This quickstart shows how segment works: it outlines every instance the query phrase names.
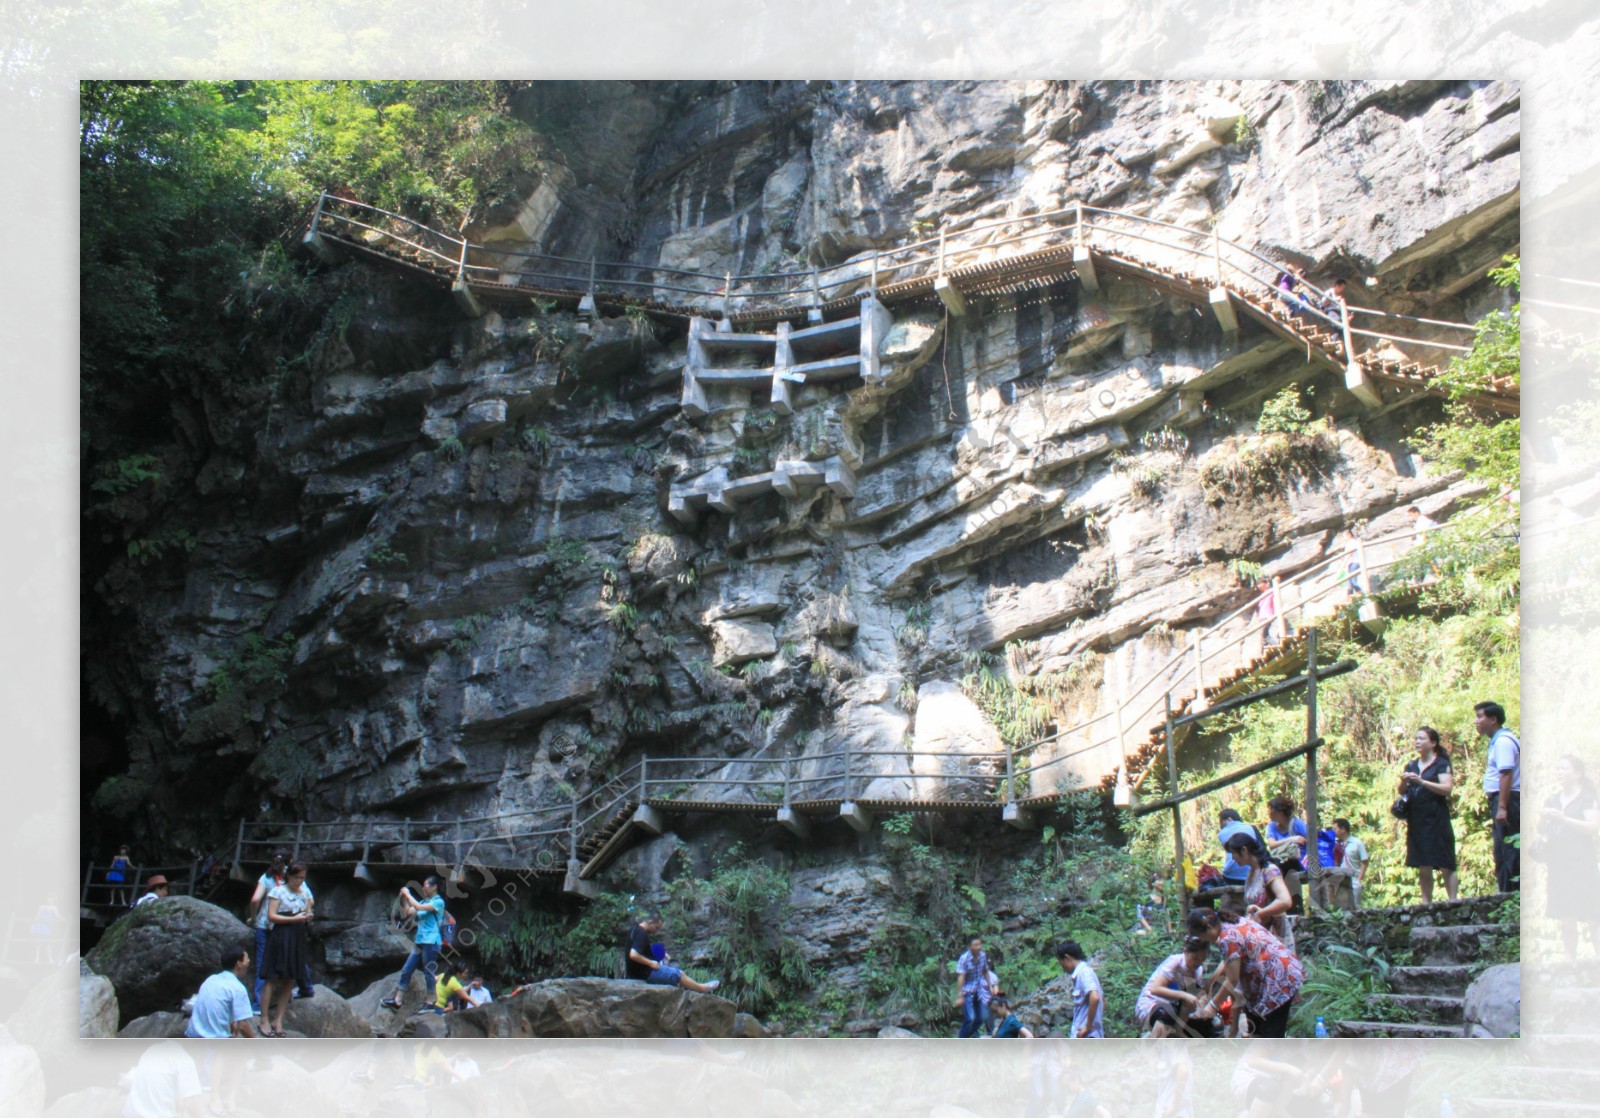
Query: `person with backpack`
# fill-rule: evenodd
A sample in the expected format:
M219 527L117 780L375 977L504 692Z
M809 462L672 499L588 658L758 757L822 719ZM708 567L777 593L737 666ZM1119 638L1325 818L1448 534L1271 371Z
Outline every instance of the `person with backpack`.
M397 1010L401 1008L401 999L409 988L414 975L420 964L428 991L436 992L437 982L436 961L442 947L442 926L446 900L439 894L444 881L438 874L428 876L420 886L421 897L412 894L408 886L401 887L398 893L400 904L405 913L416 917L414 945L403 966L394 993L380 1002L382 1006Z
M663 925L663 919L658 915L647 915L629 928L624 941L623 953L626 978L657 985L676 986L699 993L711 993L720 986L720 979L702 983L692 979L679 968L672 966L664 945L659 946L652 942L653 936L658 935Z

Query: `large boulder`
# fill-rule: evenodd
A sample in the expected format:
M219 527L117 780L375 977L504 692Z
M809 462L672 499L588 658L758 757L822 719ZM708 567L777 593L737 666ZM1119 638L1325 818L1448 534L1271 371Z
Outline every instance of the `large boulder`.
M108 978L115 989L123 1023L159 1010L175 1010L184 998L192 996L204 980L219 969L219 955L224 948L247 946L254 952L253 931L232 914L215 905L182 895L138 906L112 924L84 961L91 970Z
M151 1039L178 1038L183 1036L188 1024L189 1017L181 1012L171 1011L158 1011L152 1014L135 1019L122 1028L115 1036L122 1038Z
M383 1007L380 1002L394 992L398 979L398 972L374 982L359 994L345 1002L354 1017L366 1023L372 1036L387 1037L399 1036L410 1018L427 1002L431 1002L433 996L420 972L413 976L410 987L402 997L400 1011Z
M494 1037L669 1038L734 1036L735 1004L717 996L634 981L592 978L550 980L529 987L514 997L446 1016L450 1037Z
M1512 963L1492 966L1474 980L1466 992L1463 1008L1463 1036L1475 1038L1504 1038L1520 1036L1520 965Z
M44 1070L38 1055L32 1046L18 1044L7 1039L0 1039L0 1085L4 1085L5 1091L0 1094L0 1116L38 1116L43 1113L46 1096L46 1079Z
M310 1038L368 1038L374 1036L371 1022L357 1013L350 1002L329 988L319 984L315 986L315 997L292 1000L284 1018L285 1029L297 1031Z
M79 975L79 1037L84 1038L108 1038L116 1036L119 1024L118 1000L111 982L101 975Z

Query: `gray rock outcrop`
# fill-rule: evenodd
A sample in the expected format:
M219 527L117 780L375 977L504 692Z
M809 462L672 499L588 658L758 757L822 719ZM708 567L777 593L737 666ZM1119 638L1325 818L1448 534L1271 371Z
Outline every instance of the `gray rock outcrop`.
M182 895L139 906L114 922L84 960L90 969L108 979L114 988L123 1024L158 1010L172 1010L197 991L202 981L219 970L219 955L224 948L247 946L254 953L253 933L244 923L220 907Z
M365 1038L373 1036L374 1031L369 1019L357 1012L350 1002L328 987L317 983L313 997L292 999L284 1018L285 1029L299 1032L308 1038Z
M586 978L551 980L532 985L514 997L442 1017L450 1037L703 1038L734 1036L736 1010L734 1004L713 994L703 994L627 980Z
M151 1039L177 1038L183 1036L188 1024L189 1016L177 1011L157 1011L128 1022L115 1036L122 1038Z
M116 993L110 981L99 975L79 976L79 1036L83 1038L106 1038L118 1036L120 1018Z
M1463 1036L1471 1038L1503 1038L1521 1036L1521 968L1519 963L1493 965L1468 986L1463 1005Z

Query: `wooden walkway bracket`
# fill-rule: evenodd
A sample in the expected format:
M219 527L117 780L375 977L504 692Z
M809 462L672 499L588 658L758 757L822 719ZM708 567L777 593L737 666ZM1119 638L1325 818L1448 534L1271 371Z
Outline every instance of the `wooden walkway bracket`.
M1228 290L1223 287L1213 287L1209 294L1209 304L1224 332L1231 334L1239 331L1239 322Z
M965 315L967 311L967 306L963 295L948 276L940 276L935 280L934 287L935 293L949 310L951 314L960 317Z
M871 829L873 821L871 813L857 804L853 801L846 801L840 804L839 815L853 830L860 834L864 834Z
M779 808L776 816L777 822L796 836L803 839L809 837L811 833L811 825L804 815L789 805L784 805Z

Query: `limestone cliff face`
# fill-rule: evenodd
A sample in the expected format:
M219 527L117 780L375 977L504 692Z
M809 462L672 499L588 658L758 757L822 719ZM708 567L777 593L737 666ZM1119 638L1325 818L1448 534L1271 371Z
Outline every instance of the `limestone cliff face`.
M1245 600L1230 559L1290 575L1322 558L1346 525L1394 528L1413 499L1438 519L1461 488L1424 473L1404 438L1438 412L1426 398L1374 411L1300 348L1249 324L1231 336L1203 309L1126 278L982 298L959 320L932 303L893 306L882 382L799 386L787 417L740 392L717 392L705 418L684 416L677 393L687 345L682 325L624 316L581 324L568 312L464 319L401 279L352 263L356 310L316 356L314 375L255 424L255 446L220 447L200 486L198 545L168 590L114 571L96 591L129 612L128 645L91 669L91 689L139 730L134 760L157 771L203 764L233 774L229 797L192 810L183 830L220 841L239 814L280 819L478 817L560 805L638 755L796 755L838 745L893 750L908 742L978 749L996 733L957 688L964 653L1008 649L1012 673L1076 672L1072 711L1086 717L1147 672L1184 634ZM1517 240L1517 93L1500 83L703 83L529 87L517 112L556 135L558 153L530 173L524 203L479 218L474 239L723 273L802 269L993 218L1054 210L1078 200L1206 229L1307 269L1313 279L1356 275L1359 303L1445 319L1471 318L1495 302L1482 275ZM1251 433L1262 399L1294 382L1334 425L1320 465L1248 500L1218 498L1201 471ZM833 457L853 466L853 497L821 485L765 494L685 523L666 514L670 489L721 468L733 478ZM238 675L247 635L282 643L284 685L219 701L207 684L221 666ZM1116 768L1114 746L1076 760L1077 777L1092 783ZM1180 409L1178 389L1206 394L1203 413Z

